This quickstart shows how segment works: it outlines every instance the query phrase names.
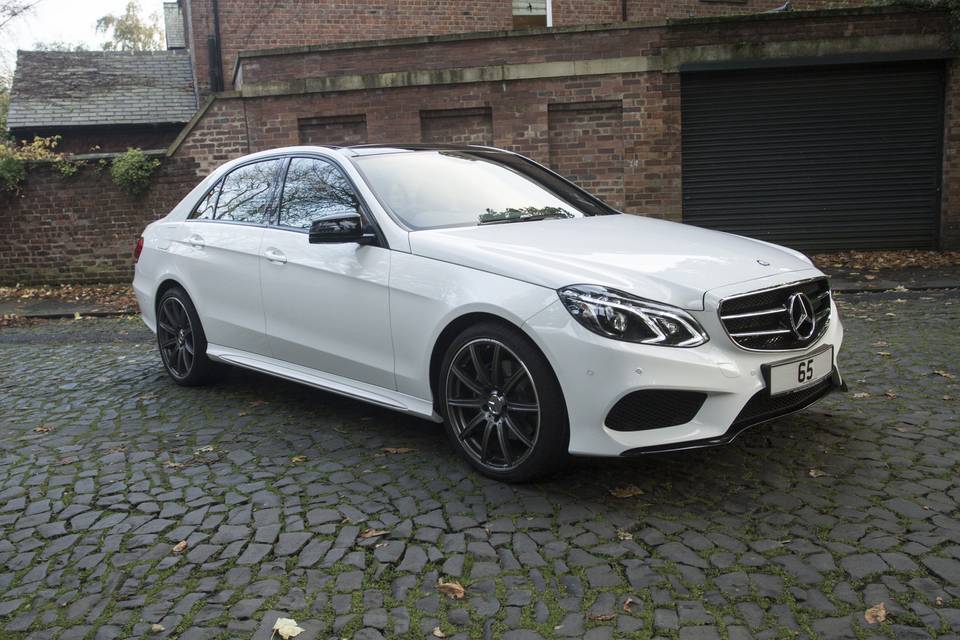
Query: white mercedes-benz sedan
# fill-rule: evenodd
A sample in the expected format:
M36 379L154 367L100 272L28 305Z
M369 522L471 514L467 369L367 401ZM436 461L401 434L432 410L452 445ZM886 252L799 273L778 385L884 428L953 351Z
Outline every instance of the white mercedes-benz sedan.
M503 481L524 481L557 469L568 455L629 456L727 443L747 427L806 407L843 384L836 361L844 332L826 278L803 254L764 242L616 211L563 178L525 157L489 147L401 146L291 147L254 154L226 163L204 180L166 216L148 226L137 243L134 287L146 324L156 332L163 364L175 383L192 386L212 380L225 362L443 423L454 447L480 472Z

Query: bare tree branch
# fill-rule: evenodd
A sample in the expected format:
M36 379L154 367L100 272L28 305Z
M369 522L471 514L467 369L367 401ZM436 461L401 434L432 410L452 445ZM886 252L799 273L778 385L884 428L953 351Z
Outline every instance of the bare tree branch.
M29 12L43 0L0 0L0 32L2 32L8 24L17 18Z

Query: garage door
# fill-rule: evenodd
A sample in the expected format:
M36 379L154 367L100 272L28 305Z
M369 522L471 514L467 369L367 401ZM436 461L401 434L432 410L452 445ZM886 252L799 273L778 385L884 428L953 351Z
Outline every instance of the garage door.
M899 62L893 63L683 73L682 80L682 113L683 217L685 222L768 240L804 250L935 247L938 235L943 124L944 66L939 62Z

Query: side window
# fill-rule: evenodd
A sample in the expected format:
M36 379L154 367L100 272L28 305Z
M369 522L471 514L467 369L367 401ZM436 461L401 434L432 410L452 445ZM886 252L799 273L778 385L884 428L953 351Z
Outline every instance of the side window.
M314 221L333 215L360 211L359 201L350 183L338 167L327 161L308 158L293 158L290 163L283 190L280 209L279 225L301 229L308 229Z
M207 194L197 205L189 217L189 219L194 219L209 220L214 218L214 210L222 183L221 179L210 190Z
M219 220L255 223L266 223L273 187L281 160L269 160L239 167L225 177L219 199L217 203L215 219Z

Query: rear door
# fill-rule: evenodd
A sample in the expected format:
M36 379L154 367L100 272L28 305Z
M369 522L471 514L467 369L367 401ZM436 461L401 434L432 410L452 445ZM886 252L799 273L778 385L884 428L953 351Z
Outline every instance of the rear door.
M323 372L389 389L395 389L394 358L390 327L388 283L391 253L387 247L362 245L356 242L329 244L310 244L308 231L313 221L331 215L357 211L370 221L351 182L333 161L314 157L290 158L280 198L277 224L265 229L261 251L261 282L269 348L275 358Z
M234 169L218 182L187 219L178 250L190 279L191 293L201 319L208 341L215 344L266 355L265 323L260 288L259 255L264 226L274 210L273 197L283 160L271 159L248 163Z

